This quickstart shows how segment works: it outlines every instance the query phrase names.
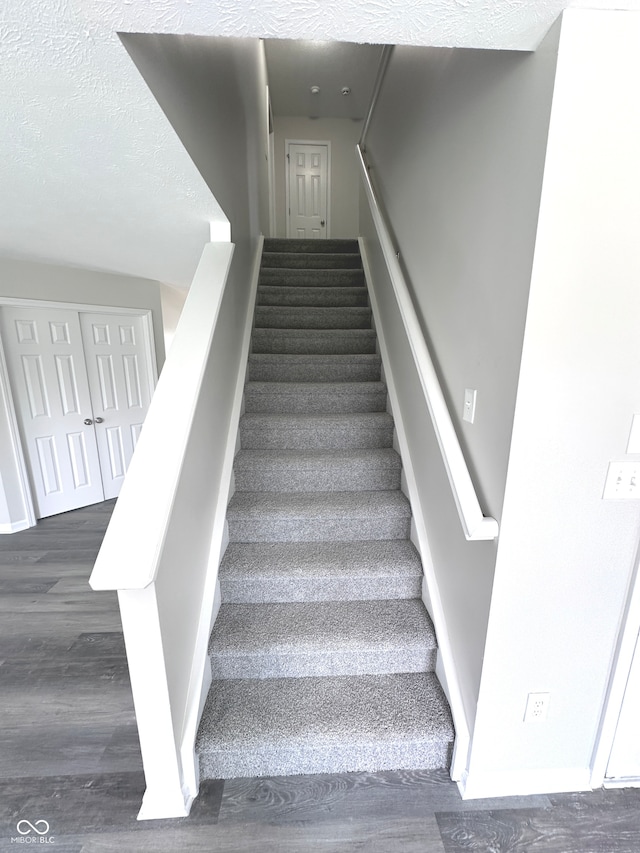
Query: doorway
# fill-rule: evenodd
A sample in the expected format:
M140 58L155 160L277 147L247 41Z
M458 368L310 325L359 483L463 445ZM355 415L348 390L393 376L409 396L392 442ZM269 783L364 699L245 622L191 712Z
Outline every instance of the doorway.
M144 314L80 310L73 307L31 307L26 304L1 307L0 326L21 440L37 519L102 501L118 495L139 436L157 378L151 329Z
M286 162L285 166L287 215L287 237L314 239L327 239L330 235L330 225L328 217L330 206L330 141L321 141L285 140Z

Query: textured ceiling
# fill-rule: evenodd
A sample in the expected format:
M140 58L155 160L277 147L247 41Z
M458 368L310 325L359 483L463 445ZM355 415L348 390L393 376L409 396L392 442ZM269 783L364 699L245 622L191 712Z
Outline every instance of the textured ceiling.
M319 118L331 117L336 118L363 119L366 115L375 81L382 48L378 45L366 45L341 42L289 40L266 40L265 45L272 109L275 116L305 116ZM311 92L311 86L318 86L320 91L315 95ZM348 87L350 91L346 96L342 94L343 87Z
M0 65L3 79L0 89L0 254L129 273L183 285L189 282L203 243L207 240L209 220L222 220L223 214L124 50L117 31L335 40L376 43L400 43L528 50L535 47L568 0L343 0L337 4L318 0L116 0L13 0L3 3L0 13Z

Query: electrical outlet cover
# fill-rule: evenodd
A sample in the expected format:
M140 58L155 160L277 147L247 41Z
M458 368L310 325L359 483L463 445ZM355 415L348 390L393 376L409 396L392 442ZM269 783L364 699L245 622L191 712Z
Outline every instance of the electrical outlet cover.
M528 693L526 708L524 718L524 722L528 723L535 722L542 722L546 720L548 711L550 695L549 693Z

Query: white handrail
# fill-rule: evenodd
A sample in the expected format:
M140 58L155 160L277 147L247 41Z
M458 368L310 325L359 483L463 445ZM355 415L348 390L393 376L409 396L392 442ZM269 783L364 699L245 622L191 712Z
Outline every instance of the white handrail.
M236 251L230 242L206 245L180 319L175 337L89 584L95 589L117 589L146 783L139 819L187 816L199 783L195 741L198 723L212 678L206 649L219 602L217 572L225 541L225 515L232 484L232 470L262 248L261 237L253 250L246 245Z
M405 330L432 422L464 534L467 540L494 540L498 535L500 529L496 520L483 514L428 348L379 203L372 185L361 147L357 144L356 149L365 192Z
M93 590L123 590L143 589L155 580L189 435L199 391L234 249L232 243L211 243L206 245L182 312L181 326L190 329L189 336L177 334L172 345L171 357L167 360L154 393L141 435L90 579Z

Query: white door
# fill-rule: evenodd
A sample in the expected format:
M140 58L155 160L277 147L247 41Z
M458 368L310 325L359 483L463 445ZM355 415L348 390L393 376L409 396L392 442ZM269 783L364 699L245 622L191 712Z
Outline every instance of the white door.
M77 311L19 308L2 308L2 334L35 501L37 517L43 517L73 509L103 500L103 490L88 381L85 366L80 324Z
M62 309L5 307L0 312L2 334L38 519L117 496L133 453L152 394L153 380L142 318L134 315L94 314Z
M612 750L610 756L606 773L607 780L635 780L632 784L637 785L640 780L640 740L638 733L640 722L640 637L636 642L636 646L618 722Z
M329 177L329 143L307 143L287 141L288 206L287 237L321 239L329 237L328 219Z
M150 401L152 391L149 366L144 343L144 330L141 318L133 315L118 315L81 313L80 318L83 335L87 369L105 498L117 497L135 448Z

